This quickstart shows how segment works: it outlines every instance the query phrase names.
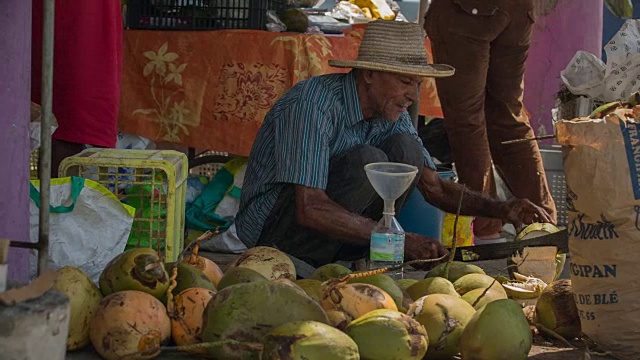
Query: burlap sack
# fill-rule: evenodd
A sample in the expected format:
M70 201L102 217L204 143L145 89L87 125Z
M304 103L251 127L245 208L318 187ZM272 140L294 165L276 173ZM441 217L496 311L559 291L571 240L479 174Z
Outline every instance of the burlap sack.
M567 187L567 204L569 219L570 275L584 335L619 359L640 359L640 140L640 125L634 122L632 110L618 110L602 119L578 119L558 122L556 129L559 143L563 145L564 165Z

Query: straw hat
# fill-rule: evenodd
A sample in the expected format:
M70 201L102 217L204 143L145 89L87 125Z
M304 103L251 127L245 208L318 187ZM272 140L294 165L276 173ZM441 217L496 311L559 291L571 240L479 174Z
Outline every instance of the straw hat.
M418 23L410 23L388 20L376 20L369 23L366 27L356 60L329 60L329 65L340 68L355 68L390 72L427 77L434 77L438 78L452 76L455 70L452 66L441 64L429 64L424 43L424 31Z

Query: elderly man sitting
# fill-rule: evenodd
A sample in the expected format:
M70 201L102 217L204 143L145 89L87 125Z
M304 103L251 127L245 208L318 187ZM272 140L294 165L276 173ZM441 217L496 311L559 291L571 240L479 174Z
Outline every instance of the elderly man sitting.
M371 231L382 215L383 202L369 183L363 167L372 162L397 162L416 166L419 171L414 183L396 202L396 213L402 207L408 195L416 186L428 202L445 211L455 213L463 186L440 179L429 154L423 146L406 109L418 99L418 92L423 78L452 76L455 70L447 65L428 64L424 43L423 31L418 24L378 20L367 25L357 60L331 60L331 66L354 69L348 73L317 76L298 83L282 96L266 116L250 154L237 221L238 236L246 246L273 246L316 267L341 260L350 261L363 258L368 254ZM493 217L519 225L535 222L550 222L550 217L544 210L525 199L502 202L465 189L462 215ZM438 240L407 232L405 243L405 260L438 258L448 253Z

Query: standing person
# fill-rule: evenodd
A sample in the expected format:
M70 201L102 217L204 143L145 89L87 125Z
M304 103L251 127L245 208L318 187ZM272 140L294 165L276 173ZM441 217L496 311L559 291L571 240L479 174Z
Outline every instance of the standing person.
M53 101L52 111L60 124L52 136L52 177L57 177L59 164L65 158L78 153L88 146L101 147L115 147L117 136L117 124L122 66L122 21L120 0L93 0L87 1L55 0L54 50ZM32 37L32 101L41 104L43 0L33 0Z
M492 162L515 198L526 198L547 211L555 221L557 216L554 202L549 191L538 146L535 141L502 146L502 141L533 137L534 133L523 110L523 77L534 21L534 0L432 0L425 17L424 27L431 42L434 61L451 65L456 69L455 76L435 80L442 107L453 157L460 181L473 190L480 191L489 196L496 197L496 187L492 167ZM504 241L499 237L504 223L499 219L476 218L473 226L477 240Z

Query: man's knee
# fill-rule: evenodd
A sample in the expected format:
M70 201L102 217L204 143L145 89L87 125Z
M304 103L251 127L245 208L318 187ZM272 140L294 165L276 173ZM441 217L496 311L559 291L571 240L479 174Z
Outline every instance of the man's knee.
M387 139L381 147L388 157L389 161L403 163L416 166L420 169L424 166L424 157L421 144L411 135L407 134L394 134Z
M389 161L387 154L382 150L373 146L367 145L358 145L349 152L350 157L352 162L358 164L365 165L370 163L381 162L385 162Z

